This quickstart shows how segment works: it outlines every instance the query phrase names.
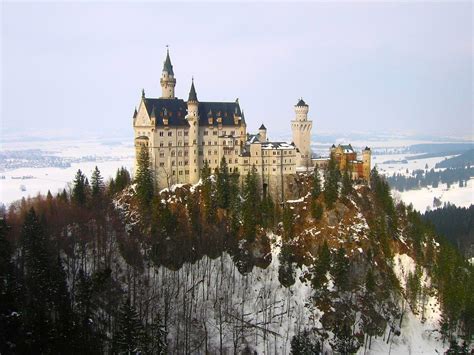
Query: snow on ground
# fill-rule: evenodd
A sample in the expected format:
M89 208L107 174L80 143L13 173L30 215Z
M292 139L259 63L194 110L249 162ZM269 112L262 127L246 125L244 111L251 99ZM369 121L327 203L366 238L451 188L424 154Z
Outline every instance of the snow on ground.
M396 199L400 199L407 204L412 204L414 208L422 213L426 211L428 207L433 210L433 201L434 197L440 199L442 203L450 203L462 207L467 207L474 203L474 179L470 179L465 187L460 188L457 184L452 184L449 190L445 184L441 184L436 188L431 187L405 191L401 192L392 189L392 194ZM453 156L446 156L432 158L409 160L405 163L401 163L385 162L392 161L400 161L412 155L406 154L391 154L387 155L375 155L372 160L372 164L376 165L380 173L389 176L395 173L399 173L403 175L409 175L414 170L424 170L427 164L429 170L438 163ZM405 172L408 168L408 174Z
M392 193L395 198L399 198L407 204L413 204L414 208L422 213L426 211L428 207L433 210L433 200L435 197L441 200L442 203L448 202L460 207L468 207L472 204L474 204L474 179L471 179L467 182L466 187L460 187L456 184L453 184L448 190L446 184L441 184L436 188L431 187L405 191L401 192L397 191L392 191Z
M376 340L368 354L387 354L387 353L404 355L407 354L443 354L448 345L444 345L440 339L439 326L441 315L440 305L436 296L428 296L426 304L426 308L424 313L425 321L421 320L421 312L415 315L405 303L405 314L401 328L401 337L393 337L393 341L388 344L381 339ZM395 254L393 261L393 269L403 289L405 289L408 275L414 272L416 267L416 262L411 257L406 254ZM422 286L431 286L431 281L424 269L421 279ZM364 353L359 350L359 354Z
M435 168L436 164L448 158L454 157L452 155L448 156L437 157L421 159L409 160L405 163L400 162L408 157L416 156L421 154L389 154L385 155L372 155L372 166L377 165L377 168L380 173L386 175L392 175L395 173L406 175L407 168L410 174L414 170L424 170L427 165L429 169Z
M80 162L73 162L69 168L49 167L40 168L34 167L13 169L1 172L0 175L5 178L0 179L0 203L7 204L25 197L33 197L40 193L45 195L49 189L53 194L67 187L72 182L78 169L80 169L90 178L93 170L97 165L105 180L115 176L116 170L123 166L132 171L134 160L134 149L132 145L126 142L91 139L89 140L69 140L14 142L7 142L2 144L2 150L17 150L40 149L46 154L66 158L87 158ZM25 191L20 190L21 185L25 187ZM29 177L24 180L20 177Z
M115 177L116 172L120 167L125 166L130 172L134 163L132 158L127 159L101 162L84 162L71 164L71 167L63 169L54 167L42 168L21 168L2 173L5 179L0 179L0 202L6 204L10 203L23 197L35 197L39 193L46 194L49 189L53 195L63 188L68 188L68 184L72 182L78 169L80 169L89 179L96 165L106 181L109 177ZM24 176L31 176L34 178L26 179L12 179L12 177L21 177ZM23 184L27 190L23 191L20 188Z

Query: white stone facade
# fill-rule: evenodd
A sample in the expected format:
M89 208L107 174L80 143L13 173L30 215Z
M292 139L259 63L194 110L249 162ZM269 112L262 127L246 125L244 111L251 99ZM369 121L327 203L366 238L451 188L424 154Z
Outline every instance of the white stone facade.
M230 171L238 173L243 179L253 167L261 179L262 187L280 199L286 195L285 186L288 177L296 174L296 168L311 159L310 138L312 123L307 120L308 105L301 106L302 99L295 107L296 117L292 122L293 143L269 142L266 129L262 124L257 135L248 135L244 115L237 100L233 102L200 102L197 97L193 82L188 101L176 98L174 92L176 81L168 53L160 82L162 87L162 98L146 98L144 92L133 117L136 153L137 157L142 145L149 149L152 168L154 172L156 184L159 189L182 183L195 183L199 181L200 172L206 160L212 172L219 167L222 157L225 157Z

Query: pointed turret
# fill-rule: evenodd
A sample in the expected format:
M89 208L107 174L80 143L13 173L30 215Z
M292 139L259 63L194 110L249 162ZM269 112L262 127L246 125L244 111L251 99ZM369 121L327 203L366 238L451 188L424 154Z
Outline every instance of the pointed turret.
M173 75L174 77L173 67L171 63L171 62L169 54L169 48L167 48L167 54L166 58L164 62L163 71L164 73L165 71L169 74L167 75Z
M192 83L189 94L188 101L188 102L192 101L194 102L198 102L197 96L194 84L194 80L192 78Z
M164 62L163 68L162 75L160 82L162 89L162 98L169 99L175 99L175 93L174 91L176 83L176 79L174 77L174 73L169 54L169 49L167 49L167 53L166 58Z
M138 114L136 107L135 108L133 116L134 120L137 116L137 112Z

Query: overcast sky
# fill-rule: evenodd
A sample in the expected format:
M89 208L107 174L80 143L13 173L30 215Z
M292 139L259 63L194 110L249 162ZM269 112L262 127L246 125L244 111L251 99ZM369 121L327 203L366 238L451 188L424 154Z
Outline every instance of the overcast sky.
M398 2L247 3L152 3L108 2L48 3L2 3L1 40L2 44L1 115L3 135L41 133L47 135L60 134L126 135L132 133L132 113L140 98L141 88L145 89L147 97L159 97L161 93L159 81L168 44L177 81L176 96L186 99L193 74L199 101L233 101L238 97L251 130L255 130L263 121L271 133L289 132L296 102L301 96L310 106L310 117L313 121L313 132L406 132L420 134L473 137L473 6L468 2Z

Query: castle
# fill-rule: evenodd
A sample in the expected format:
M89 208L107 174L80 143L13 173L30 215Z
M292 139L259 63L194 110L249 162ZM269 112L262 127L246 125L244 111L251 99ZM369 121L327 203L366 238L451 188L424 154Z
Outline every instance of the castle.
M238 99L234 102L205 102L199 101L193 79L187 101L175 97L176 80L168 49L160 81L162 92L161 98L146 98L144 90L139 104L133 115L136 157L143 146L149 149L151 165L155 175L155 181L158 188L169 187L174 184L195 183L199 181L202 167L206 161L212 172L219 167L222 157L226 159L230 171L238 173L242 179L254 167L261 180L263 190L282 200L292 195L290 187L298 168L307 168L315 164L324 165L324 160L312 159L310 143L311 137L312 121L308 120L309 107L301 98L295 106L295 118L291 122L293 143L269 141L266 128L262 123L257 134L248 134L244 113L240 106ZM354 169L353 178L363 178L364 169ZM352 162L357 160L353 156L348 163L351 167L355 166Z

